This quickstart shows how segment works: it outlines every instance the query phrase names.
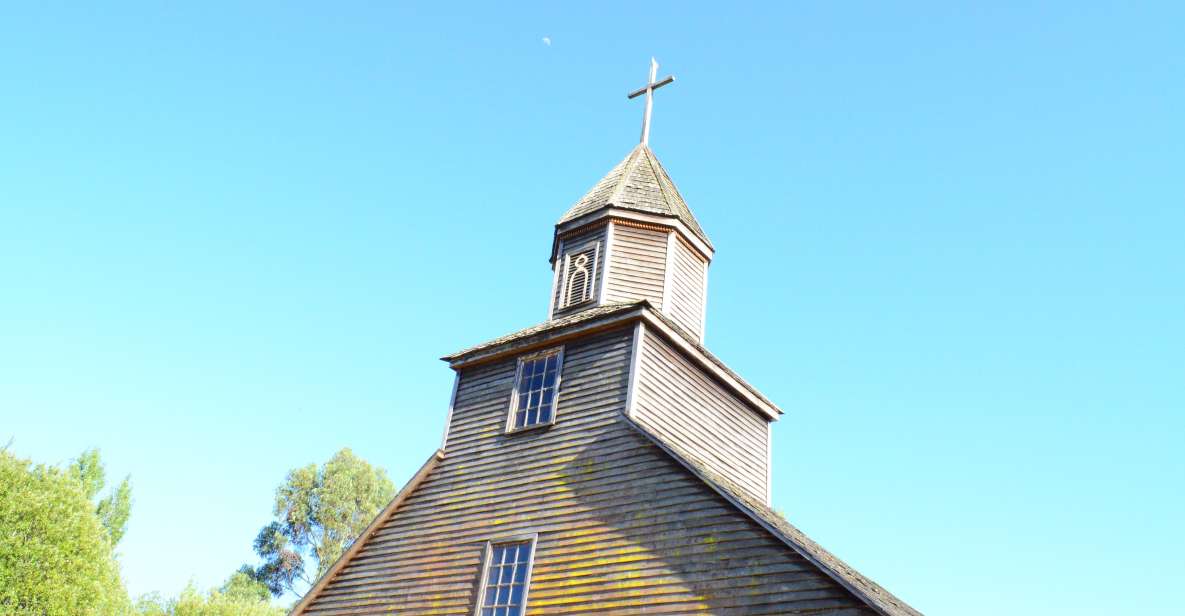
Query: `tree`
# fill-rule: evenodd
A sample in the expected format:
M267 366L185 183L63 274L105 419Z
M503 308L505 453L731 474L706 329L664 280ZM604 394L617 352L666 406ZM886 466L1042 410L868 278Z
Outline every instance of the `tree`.
M96 512L113 545L118 544L126 531L127 523L130 516L131 500L130 478L125 477L118 487L96 504ZM94 499L105 485L105 469L101 461L99 451L93 448L83 452L70 467L70 472L83 486L88 500Z
M101 467L97 455L79 457L86 462L64 469L41 465L34 466L30 461L18 458L6 450L0 450L0 614L70 614L120 615L128 613L131 606L119 574L119 568L113 552L114 536L104 525L91 498L102 488ZM127 519L126 511L111 518L122 531ZM115 503L107 509L113 512L119 505Z
M291 470L277 491L273 514L275 519L263 527L255 539L254 548L264 562L250 573L277 596L289 591L299 595L329 568L361 534L377 514L393 497L395 489L384 469L373 467L348 449L342 449L320 468L313 464Z
M241 569L233 574L220 588L203 594L191 583L174 599L164 600L157 594L141 597L136 606L136 613L142 616L283 616L287 610L270 604L271 593L265 585Z

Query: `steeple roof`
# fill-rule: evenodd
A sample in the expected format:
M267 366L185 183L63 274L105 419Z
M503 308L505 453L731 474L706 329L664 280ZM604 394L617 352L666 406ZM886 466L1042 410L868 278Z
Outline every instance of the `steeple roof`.
M646 144L639 144L583 197L564 214L557 224L562 224L608 206L677 218L693 233L711 247L710 241L659 161Z

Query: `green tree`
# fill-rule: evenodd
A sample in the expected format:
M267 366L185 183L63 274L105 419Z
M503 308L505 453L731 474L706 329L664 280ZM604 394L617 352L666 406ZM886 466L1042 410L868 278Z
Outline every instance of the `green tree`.
M157 594L148 595L140 598L136 605L136 613L142 616L283 616L288 610L270 603L271 593L267 587L243 570L235 572L220 588L202 594L191 582L176 598L165 600Z
M105 616L127 614L131 607L115 560L113 535L103 524L91 499L102 488L101 469L97 454L81 457L87 462L64 469L42 465L34 466L30 461L18 458L6 450L0 450L0 613L26 615L69 614ZM121 514L120 529L126 524L127 514Z
M125 533L131 509L131 497L130 478L126 478L105 498L97 501L96 512L113 545L118 544ZM105 485L105 471L98 449L89 449L81 454L70 466L70 473L79 480L83 486L88 500L94 499Z
M361 534L377 514L393 497L395 489L385 470L374 467L348 449L342 449L320 468L313 464L291 470L277 491L273 514L275 519L261 529L253 546L264 562L251 573L277 596L289 591L299 595L328 569Z

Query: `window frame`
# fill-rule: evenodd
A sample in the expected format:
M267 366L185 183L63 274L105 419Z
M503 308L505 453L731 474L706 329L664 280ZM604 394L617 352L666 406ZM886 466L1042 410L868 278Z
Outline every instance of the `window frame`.
M561 388L565 354L565 346L556 346L522 355L517 358L515 376L511 391L510 401L505 426L505 433L509 434L547 428L554 425L558 416L560 392ZM528 362L547 358L556 355L556 373L552 406L549 420L520 427L515 427L515 417L519 400L519 388L523 375L524 365Z
M596 301L598 296L597 289L597 278L601 255L601 241L599 240L573 250L566 250L564 257L563 271L560 277L560 288L558 305L558 310L562 311ZM588 279L585 285L586 292L584 299L574 303L570 294L571 287L570 270L573 257L591 252L591 263L588 269Z
M521 607L523 616L527 614L530 587L539 534L536 532L494 537L486 540L483 550L478 588L474 604L473 616L481 616L484 607L485 595L488 587L489 569L495 546L514 543L528 543L530 551L527 563L527 568L523 583L523 590Z

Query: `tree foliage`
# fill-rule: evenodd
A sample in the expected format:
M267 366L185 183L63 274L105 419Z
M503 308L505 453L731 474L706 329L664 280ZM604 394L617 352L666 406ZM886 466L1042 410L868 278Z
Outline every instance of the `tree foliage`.
M69 614L120 615L128 613L131 606L122 582L113 550L117 536L104 525L91 499L103 488L103 472L97 451L85 453L75 464L64 470L53 466L36 465L0 449L0 614ZM127 520L127 509L117 501L108 507L121 536ZM124 491L124 502L130 505L129 489Z
M393 497L395 489L384 469L374 467L348 449L342 449L320 468L313 464L291 470L277 491L273 514L275 520L262 527L253 546L264 562L252 573L277 596L289 591L300 595L299 588L306 588L323 575L365 529L377 514Z
M248 571L241 570L234 573L221 587L202 594L191 582L176 598L165 600L157 594L141 597L136 606L136 613L142 616L284 616L286 609L270 604L271 593L263 583L253 578Z
M131 491L129 478L125 478L107 497L97 501L96 512L104 528L110 537L113 545L119 543L125 533L131 509ZM89 449L81 454L70 467L70 472L83 486L88 500L93 500L105 485L105 471L98 449Z

